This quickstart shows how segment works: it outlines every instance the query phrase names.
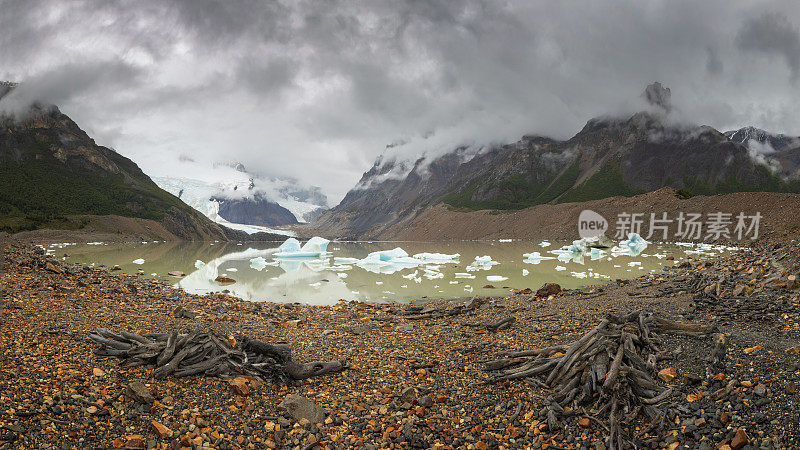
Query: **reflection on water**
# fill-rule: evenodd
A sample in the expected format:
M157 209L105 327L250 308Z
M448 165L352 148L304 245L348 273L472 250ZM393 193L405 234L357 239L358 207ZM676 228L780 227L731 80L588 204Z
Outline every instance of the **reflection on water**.
M404 302L421 298L451 298L478 295L504 295L504 288L537 288L545 282L555 282L566 288L602 283L619 278L629 278L656 271L675 262L665 257L672 255L675 261L685 260L687 251L696 253L699 249L673 245L651 245L639 255L592 251L585 254L554 254L547 252L564 244L555 242L551 248L536 242L393 242L389 243L333 242L327 247L333 257L285 259L275 258L278 243L226 243L162 242L158 243L51 246L50 250L56 255L68 254L67 261L108 266L119 265L124 272L163 278L194 294L227 290L233 295L252 301L297 302L316 304L330 304L339 300L388 301ZM461 255L457 261L427 261L423 264L392 267L357 263L371 252L395 249L398 245L411 255L426 252ZM235 279L233 284L221 285L213 280L222 275ZM166 273L178 270L188 274L182 278L169 277ZM724 249L701 249L715 253ZM539 252L538 258L531 258L534 252Z

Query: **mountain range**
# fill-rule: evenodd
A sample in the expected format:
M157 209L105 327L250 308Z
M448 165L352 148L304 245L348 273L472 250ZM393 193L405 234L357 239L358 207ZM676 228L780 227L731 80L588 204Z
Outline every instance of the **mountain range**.
M15 232L44 228L57 229L81 229L102 217L100 221L123 233L125 225L135 228L138 235L145 236L148 229L153 237L189 239L221 240L270 238L265 235L253 236L218 225L158 186L131 160L106 147L97 145L75 122L53 105L34 104L22 115L0 114L0 231ZM14 89L15 83L0 83L0 101ZM138 219L133 224L128 218Z
M627 117L601 117L592 119L571 139L559 140L530 134L516 142L476 149L461 146L444 155L430 159L423 156L414 161L407 161L393 156L394 147L388 149L337 206L321 214L312 226L337 236L357 238L387 237L382 232L411 222L425 210L441 204L455 210L518 210L541 204L589 201L616 196L631 196L668 187L674 188L680 197L754 191L799 192L800 139L748 128L723 133L711 127L681 123L673 118L670 91L655 82L643 94L650 108Z

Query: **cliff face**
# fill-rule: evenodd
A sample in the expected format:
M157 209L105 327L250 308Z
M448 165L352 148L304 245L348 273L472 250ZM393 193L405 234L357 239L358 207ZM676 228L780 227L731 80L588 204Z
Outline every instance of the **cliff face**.
M681 196L706 195L753 191L782 192L799 192L800 184L796 179L800 162L800 150L788 145L770 155L768 159L754 155L746 143L738 142L711 127L675 124L668 118L671 107L669 90L654 84L642 96L651 102L652 110L634 114L627 118L592 118L571 140L559 141L537 136L526 136L514 143L474 152L461 148L432 161L422 158L411 164L392 160L390 151L370 169L339 205L320 215L313 224L316 229L330 230L331 235L356 238L378 237L389 228L398 229L432 206L442 203L457 210L518 210L541 204L587 201L617 196L631 196L668 187L676 189Z
M153 220L162 224L170 232L181 239L245 239L244 233L227 229L212 222L157 186L135 163L110 149L98 145L67 116L54 107L36 105L24 118L0 116L0 229L12 232L60 226L69 222L64 216L86 215L97 216L113 215Z
M298 222L294 214L287 209L275 202L270 201L257 195L253 198L231 199L214 198L219 204L218 215L230 222L241 224L263 226L276 226L297 224Z

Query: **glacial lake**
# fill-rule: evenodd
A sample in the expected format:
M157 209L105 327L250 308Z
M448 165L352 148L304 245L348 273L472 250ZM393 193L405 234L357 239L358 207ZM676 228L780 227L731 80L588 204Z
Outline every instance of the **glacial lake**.
M730 250L722 247L703 246L699 248L685 244L651 244L638 255L605 253L601 255L559 256L549 252L571 243L553 241L548 244L528 241L392 242L334 242L326 248L332 255L326 258L281 259L274 256L280 243L264 242L230 243L166 242L127 244L102 243L82 244L53 244L45 247L49 253L65 261L108 268L118 265L123 273L163 279L188 292L200 294L227 291L232 295L251 301L296 302L322 305L344 300L406 303L416 299L451 298L506 295L511 289L538 288L545 282L556 282L566 289L604 283L661 271L665 267L686 259L714 255ZM461 255L457 261L445 263L431 262L414 267L366 266L350 263L336 263L344 258L362 259L371 252L393 249L399 246L410 255L426 252ZM523 254L535 251L552 258L534 261L524 259ZM496 264L474 264L475 257L489 256ZM224 284L214 281L221 274L236 281ZM184 277L169 276L170 271L184 271Z

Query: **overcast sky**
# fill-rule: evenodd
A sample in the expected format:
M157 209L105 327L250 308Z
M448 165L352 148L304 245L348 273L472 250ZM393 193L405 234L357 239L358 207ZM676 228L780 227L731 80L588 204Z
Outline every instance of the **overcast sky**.
M666 0L594 1L424 1L420 0L310 1L67 1L0 0L0 79L24 82L16 96L55 103L99 142L134 160L150 175L187 175L176 162L183 155L199 162L238 161L262 173L297 177L304 182L321 186L335 204L391 142L408 142L401 153L437 152L459 145L514 141L528 132L568 139L591 117L634 109L643 87L656 79L671 88L673 102L686 119L724 130L749 125L800 136L800 3L796 1Z

